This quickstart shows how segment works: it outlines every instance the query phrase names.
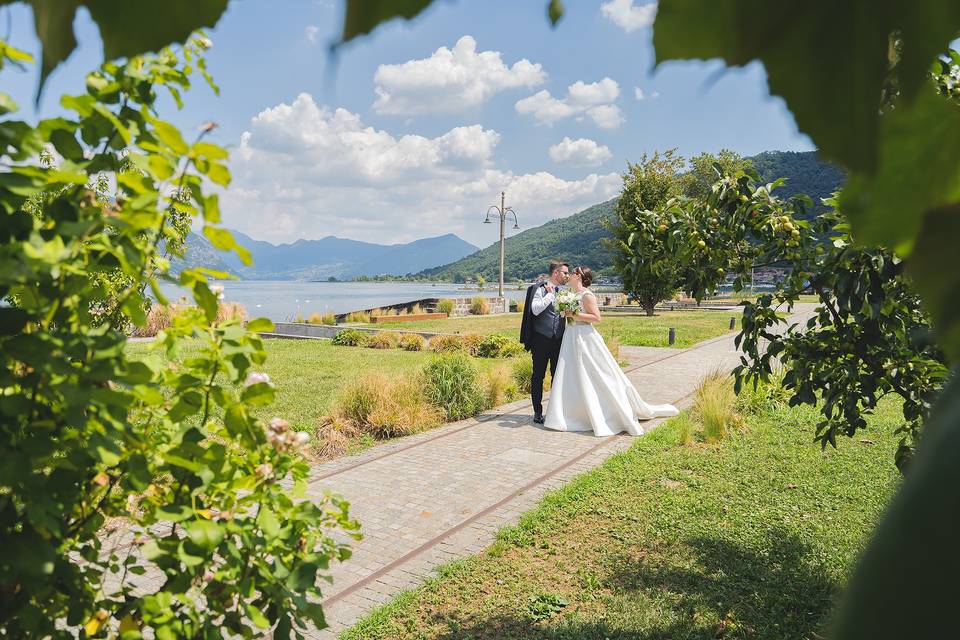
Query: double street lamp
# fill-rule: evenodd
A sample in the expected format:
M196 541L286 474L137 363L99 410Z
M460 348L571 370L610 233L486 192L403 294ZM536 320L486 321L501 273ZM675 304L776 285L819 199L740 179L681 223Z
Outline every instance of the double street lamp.
M513 229L519 229L517 214L512 207L506 207L505 202L505 192L501 192L501 204L498 208L495 204L489 207L484 222L486 224L491 224L491 212L496 212L500 219L499 235L500 255L499 284L498 295L502 300L504 297L504 266L505 254L504 245L505 239L504 230L507 217L511 215L513 216L514 225Z

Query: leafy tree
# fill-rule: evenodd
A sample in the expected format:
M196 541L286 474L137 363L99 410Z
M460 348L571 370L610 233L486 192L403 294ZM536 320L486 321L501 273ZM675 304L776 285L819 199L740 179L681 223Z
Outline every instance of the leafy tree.
M614 265L621 278L624 292L639 303L648 315L653 315L656 304L671 297L691 279L686 270L695 266L690 263L691 252L707 253L709 245L699 231L701 225L691 218L705 216L704 228L713 228L719 224L715 213L691 206L673 206L679 197L686 203L697 202L706 192L721 171L740 176L750 166L749 161L726 149L718 156L703 153L692 160L690 170L686 171L686 161L672 149L649 157L645 154L639 163L629 164L627 173L623 175L624 187L616 205L616 214L607 225L614 237L609 244L614 256ZM689 246L689 250L682 250L681 246Z
M324 624L317 581L331 560L348 558L349 548L325 534L326 526L357 530L341 499L301 500L309 468L296 449L309 436L293 433L280 417L266 425L251 416L250 408L271 403L274 388L256 369L266 358L259 332L272 329L268 320L217 323L218 297L206 278L226 275L199 269L184 270L175 281L169 274L169 253L179 252L190 223L198 217L211 244L249 258L219 223L218 196L205 192L205 184L228 185L227 151L203 139L213 126L205 126L192 143L156 113L158 90L165 87L177 99L190 85L191 70L199 70L207 40L200 35L181 48L109 63L87 76L86 93L61 98L66 115L32 124L11 118L17 107L11 97L0 93L3 164L0 180L0 544L0 634L10 637L209 637L223 632L249 638L272 626L277 637L289 637L294 627ZM196 306L183 311L156 341L174 365L151 365L126 356L126 324L144 325L148 289L163 303L160 280L174 281L190 291ZM0 41L0 63L29 64L30 56ZM100 530L109 518L121 518L129 525L109 538ZM189 343L192 357L180 357Z
M483 290L486 284L486 280L482 274L478 273L476 275L476 280L477 286L479 290Z

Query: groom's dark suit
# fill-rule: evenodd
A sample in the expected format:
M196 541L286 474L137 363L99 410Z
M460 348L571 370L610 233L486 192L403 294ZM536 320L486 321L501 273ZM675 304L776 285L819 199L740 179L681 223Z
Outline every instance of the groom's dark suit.
M533 368L531 379L531 395L535 416L543 416L542 398L544 377L549 362L552 377L556 375L557 362L565 326L564 318L559 314L553 301L538 314L533 314L533 303L539 290L543 288L546 282L542 282L530 286L527 291L521 326L520 340L532 354Z

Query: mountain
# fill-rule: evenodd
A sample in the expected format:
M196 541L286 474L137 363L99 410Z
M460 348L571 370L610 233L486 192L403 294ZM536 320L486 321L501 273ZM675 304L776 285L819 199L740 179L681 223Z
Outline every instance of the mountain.
M505 247L505 280L531 279L544 272L550 259L558 256L573 265L586 265L602 275L613 275L612 259L602 240L611 236L600 220L612 215L616 204L614 199L593 206L565 218L556 219L507 239ZM771 182L779 177L787 178L787 183L776 191L783 199L802 192L808 194L817 205L812 213L822 210L819 199L828 197L842 186L845 176L841 170L820 160L814 152L794 152L768 151L750 158L764 182ZM485 249L452 263L426 270L418 276L441 280L463 281L480 273L489 281L497 280L499 272L499 242Z
M241 232L232 231L237 241L251 251L253 264L249 266L243 264L235 254L227 254L216 251L204 237L192 233L188 236L186 259L174 266L177 271L184 266L202 266L229 271L245 279L292 279L325 280L330 278L349 279L355 276L404 275L456 260L476 251L477 247L452 234L417 240L406 244L384 245L328 236L318 240L301 240L288 244L277 245L254 239Z
M171 265L172 272L176 274L185 269L199 267L236 274L236 270L225 261L226 254L213 246L207 238L191 231L186 238L184 259L174 258Z

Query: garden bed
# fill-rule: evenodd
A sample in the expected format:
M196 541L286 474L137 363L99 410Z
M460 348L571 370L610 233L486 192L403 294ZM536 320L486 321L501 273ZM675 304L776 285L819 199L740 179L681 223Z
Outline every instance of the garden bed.
M371 324L394 323L400 323L424 321L444 319L448 317L446 313L425 313L413 315L412 314L399 316L395 315L385 316L373 316L369 319Z

